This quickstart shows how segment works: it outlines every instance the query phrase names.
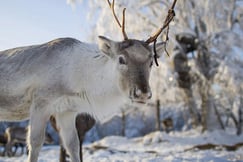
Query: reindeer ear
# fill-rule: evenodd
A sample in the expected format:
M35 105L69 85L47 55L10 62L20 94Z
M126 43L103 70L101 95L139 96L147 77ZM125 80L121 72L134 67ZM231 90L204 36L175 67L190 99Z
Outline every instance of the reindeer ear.
M105 54L110 57L113 55L112 52L112 47L114 43L113 41L103 36L99 36L98 39L99 37L98 41L99 49Z
M161 42L156 44L156 48L157 58L158 58L162 55L165 50L165 42ZM150 47L152 50L152 52L154 47L153 46L155 45L151 45Z

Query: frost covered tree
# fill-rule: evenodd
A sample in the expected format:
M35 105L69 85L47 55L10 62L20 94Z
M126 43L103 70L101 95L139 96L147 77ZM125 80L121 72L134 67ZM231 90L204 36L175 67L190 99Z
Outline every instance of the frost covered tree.
M201 98L201 116L203 128L211 130L217 127L219 128L219 121L214 119L221 119L214 116L219 113L217 113L217 109L214 105L214 93L212 89L213 85L218 85L215 75L219 69L222 62L222 58L226 55L231 58L236 56L234 55L230 55L230 51L226 52L218 46L214 44L221 37L226 34L237 39L241 39L234 33L238 32L242 33L242 26L239 28L235 26L241 25L238 20L237 20L242 13L242 3L237 1L230 1L219 0L215 1L197 1L197 4L193 1L182 1L183 3L180 9L184 14L187 10L187 14L182 15L182 19L184 24L190 32L190 34L196 37L194 43L197 47L195 51L195 56L194 58L195 64L194 68L198 75L197 84L198 88L198 92ZM223 40L226 42L220 42L227 44L227 47L230 48L237 46L237 42L233 40L231 41ZM188 45L193 45L189 43ZM233 87L229 87L230 89ZM227 78L224 79L228 80Z
M176 39L177 35L186 33L194 37L196 46L194 50L189 52L185 56L186 62L189 69L188 74L190 74L191 80L190 85L191 91L187 91L188 107L196 114L200 113L200 118L194 120L201 120L204 129L209 130L222 127L218 119L222 119L224 123L225 108L220 107L224 101L223 98L230 99L231 101L228 107L236 117L238 130L243 126L238 123L240 123L242 108L242 91L238 90L242 88L242 77L240 71L242 71L242 54L243 52L241 43L243 38L243 2L240 0L234 0L230 1L226 0L196 0L179 0L176 6L176 17L174 23L170 27L170 31L169 36L170 40L167 49L171 56L170 58L164 57L159 61L163 62L159 70L163 69L163 71L157 72L160 82L156 81L158 93L155 94L161 99L161 105L170 102L177 102L184 99L178 96L178 86L175 88L175 84L169 81L174 79L179 76L174 74L175 70L173 66L173 59L176 52L172 49L180 45ZM127 7L126 14L126 30L129 38L146 39L162 25L168 10L173 0L117 0L115 8L119 18L121 17L123 7ZM122 36L113 18L112 14L106 1L90 0L90 11L89 16L91 20L97 22L94 27L91 39L94 40L98 34L105 35L114 39L121 40ZM160 40L164 40L165 34L161 34ZM232 92L230 93L222 93L224 92Z

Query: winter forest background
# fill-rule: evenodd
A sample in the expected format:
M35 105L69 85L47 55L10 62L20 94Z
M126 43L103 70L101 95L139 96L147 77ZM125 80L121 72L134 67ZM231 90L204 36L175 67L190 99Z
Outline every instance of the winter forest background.
M237 134L241 134L243 113L242 96L243 80L243 50L242 46L243 32L243 1L239 0L217 0L213 1L207 0L179 0L176 5L176 16L172 25L170 26L169 41L167 49L170 56L169 58L165 53L160 60L159 67L154 66L151 82L153 89L153 99L145 112L138 113L140 108L133 112L137 114L131 115L133 110L123 112L126 118L131 118L136 116L141 120L146 121L148 112L154 110L151 115L151 121L156 118L156 102L160 101L160 120L162 121L167 118L172 118L175 130L188 129L192 127L202 126L202 130L225 129L228 127L234 127ZM124 6L127 8L126 15L126 29L129 38L134 38L143 40L148 38L152 34L161 27L169 8L173 2L172 0L154 1L148 0L120 1L116 0L116 11L120 17ZM98 35L105 35L116 40L122 40L121 33L117 34L119 30L116 23L107 4L102 1L90 1L91 10L89 18L97 17L91 40L95 40ZM164 41L165 34L160 37L160 41ZM144 134L151 130L145 130Z
M174 20L170 25L169 40L167 45L168 57L165 52L159 60L159 67L154 66L150 82L152 87L153 97L151 101L146 106L138 107L129 103L122 107L121 111L97 123L94 128L89 131L86 137L86 142L91 142L99 140L107 136L114 135L124 136L129 138L144 136L149 133L159 130L167 133L174 132L181 132L191 130L195 130L201 134L218 130L228 131L236 136L242 135L243 123L243 16L243 0L179 0L176 5L175 10L176 16ZM145 40L157 30L161 27L173 0L116 0L116 12L121 18L122 10L126 6L126 30L129 38L133 38L141 40ZM88 2L90 9L87 15L92 24L92 32L88 38L88 42L96 42L97 35L104 35L118 41L122 40L122 34L119 29L106 2L107 1L90 0ZM0 132L3 133L6 128L13 125L18 125L25 126L28 122L16 123L10 123L2 122L0 125ZM58 143L58 136L49 125L47 129ZM75 9L75 5L85 2L68 1ZM158 41L164 41L165 37L165 32L160 36Z

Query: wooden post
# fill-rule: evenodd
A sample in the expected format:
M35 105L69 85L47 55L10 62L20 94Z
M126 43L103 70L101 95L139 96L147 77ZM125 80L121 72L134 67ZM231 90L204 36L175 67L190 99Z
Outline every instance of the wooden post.
M161 129L160 115L160 101L158 98L156 101L156 125L155 129L158 131L162 130Z
M120 111L122 112L122 136L125 136L127 134L125 133L126 127L126 123L125 110Z

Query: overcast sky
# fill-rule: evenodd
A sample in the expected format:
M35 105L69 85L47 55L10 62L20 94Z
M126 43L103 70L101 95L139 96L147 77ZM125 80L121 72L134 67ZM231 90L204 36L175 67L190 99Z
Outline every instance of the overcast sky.
M82 41L86 40L89 32L90 32L86 14L87 6L88 6L85 2L76 4L74 9L66 3L66 0L4 0L0 2L0 51L10 48L35 44L43 43L59 37L73 37L78 39Z

